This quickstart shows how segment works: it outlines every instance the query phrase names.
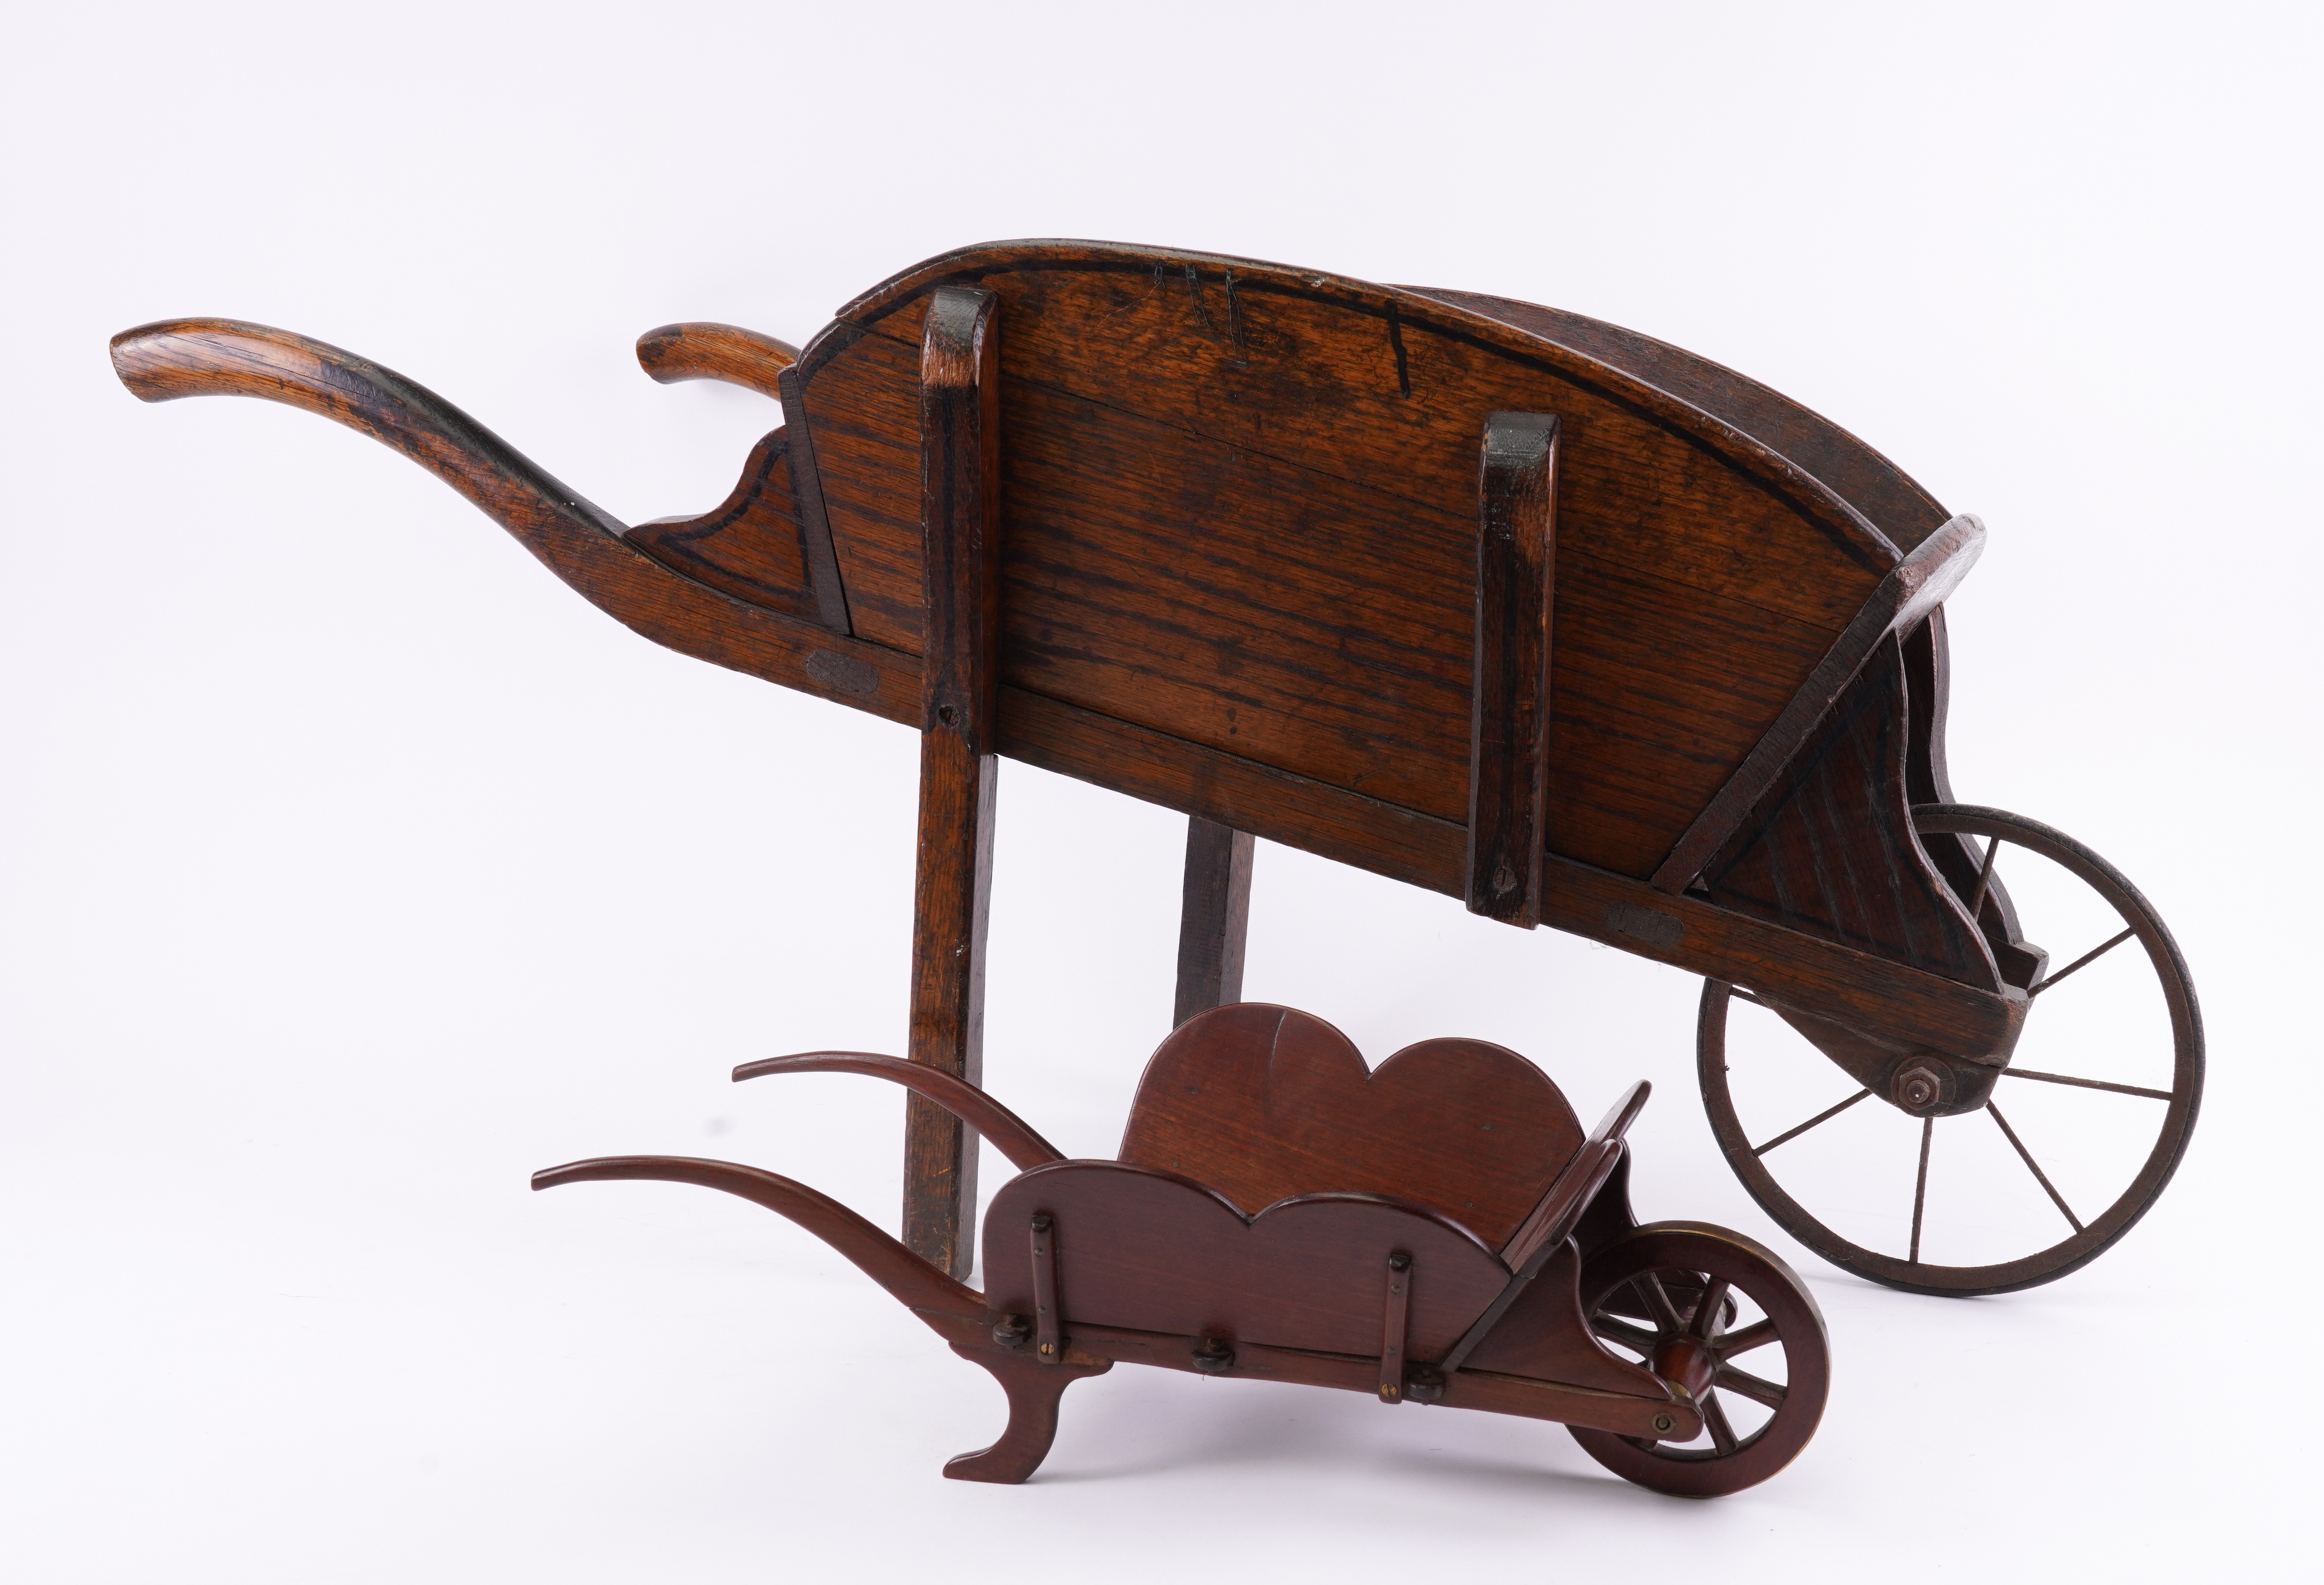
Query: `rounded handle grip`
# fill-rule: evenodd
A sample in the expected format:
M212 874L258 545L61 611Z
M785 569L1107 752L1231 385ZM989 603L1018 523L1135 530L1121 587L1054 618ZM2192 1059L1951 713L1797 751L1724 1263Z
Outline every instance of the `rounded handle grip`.
M641 336L636 346L639 364L650 377L662 384L706 379L741 386L779 401L778 374L799 358L798 349L780 340L735 326L715 322L679 322L658 327Z

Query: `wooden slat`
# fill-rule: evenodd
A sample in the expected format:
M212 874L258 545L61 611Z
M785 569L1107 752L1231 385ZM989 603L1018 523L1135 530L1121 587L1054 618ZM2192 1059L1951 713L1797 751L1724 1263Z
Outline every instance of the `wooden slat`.
M1198 816L1190 816L1184 876L1173 1027L1212 1008L1241 1000L1255 839L1250 834Z
M1654 885L1670 893L1683 889L1768 790L1863 667L1885 641L1915 625L1955 588L1980 555L1985 534L1980 520L1963 514L1932 534L1882 581L1749 753L1688 827L1653 876Z
M981 1084L982 1000L997 768L999 592L997 304L990 293L947 288L927 315L921 397L924 613L922 744L908 1058ZM940 1269L964 1279L973 1267L977 1156L975 1135L959 1117L916 1092L908 1101L903 1225L908 1247Z
M787 430L793 437L788 459L809 583L816 606L816 621L833 632L853 635L844 581L825 508L812 434L807 419L799 366L795 361L779 371L776 379L777 393L785 411Z
M1544 853L1551 679L1549 670L1554 566L1558 420L1553 415L1497 412L1487 419L1480 449L1469 789L1466 902L1471 911L1527 929L1539 923L1540 856Z

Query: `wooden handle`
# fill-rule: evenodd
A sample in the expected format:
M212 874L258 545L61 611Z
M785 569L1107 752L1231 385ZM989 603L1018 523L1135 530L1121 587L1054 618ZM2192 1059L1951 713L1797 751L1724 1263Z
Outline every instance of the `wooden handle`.
M777 1074L811 1072L846 1072L882 1078L921 1094L966 1122L1022 1171L1064 1158L1062 1153L982 1089L943 1069L888 1055L855 1052L825 1051L760 1060L737 1066L732 1077L737 1082Z
M580 1182L640 1180L681 1183L715 1189L743 1198L785 1216L822 1239L909 1308L943 1315L980 1319L985 1312L982 1295L945 1275L845 1206L804 1184L772 1173L733 1163L674 1156L631 1156L587 1159L534 1173L530 1186L541 1190Z
M120 333L110 343L114 367L125 386L143 400L156 402L198 395L236 395L282 402L342 423L393 447L430 469L555 565L543 539L576 529L619 536L624 525L573 492L452 404L395 372L340 348L294 333L251 323L217 318L154 322Z
M715 322L683 322L661 326L640 336L636 350L641 367L658 382L669 383L710 379L747 388L779 401L777 376L800 356L798 349L782 341L735 326Z

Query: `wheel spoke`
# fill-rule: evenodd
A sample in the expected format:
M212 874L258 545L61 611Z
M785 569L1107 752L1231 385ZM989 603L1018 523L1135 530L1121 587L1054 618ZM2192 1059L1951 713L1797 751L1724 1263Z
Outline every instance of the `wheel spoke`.
M2053 1083L2155 1099L2168 1101L2174 1098L2171 1092L2076 1077L2035 1072L2012 1067L2003 1069L2003 1075Z
M2135 927L2126 927L2123 931L2059 972L2048 976L2027 992L2029 1001L2135 935Z
M2078 1234L2086 1230L2083 1223L2074 1214L2058 1191L2035 1162L2033 1156L1996 1106L1988 1101L1986 1108L2032 1174Z
M1728 1456L1738 1451L1738 1442L1713 1389L1706 1389L1700 1405L1702 1415L1720 1455Z
M1659 1334L1665 1336L1675 1335L1683 1331L1683 1323L1657 1273L1646 1271L1636 1279L1636 1284L1646 1299L1647 1311L1655 1322Z
M1651 1355L1660 1340L1657 1334L1601 1313L1591 1320L1591 1328L1600 1339L1615 1341L1643 1355Z
M1913 1212L1908 1264L1919 1264L1927 1176L1934 1119L1924 1119L1919 1155L1919 1163Z
M1997 835L1989 840L1974 892L1968 905L1967 911L1972 922L1977 919L1978 912L1990 887L2001 839Z
M1730 1359L1779 1340L1780 1334L1775 1322L1771 1318L1764 1318L1720 1340L1720 1350L1722 1359Z
M1699 1341L1709 1341L1714 1336L1719 1325L1720 1307L1725 1304L1730 1284L1726 1278L1711 1275L1702 1290L1700 1300L1687 1328L1689 1335Z
M1772 1382L1722 1362L1715 1375L1715 1387L1733 1391L1772 1410L1781 1410L1788 1389L1783 1385Z
M1871 1094L1871 1090L1866 1088L1808 1120L1754 1148L1751 1153L1755 1156L1760 1156L1836 1116Z

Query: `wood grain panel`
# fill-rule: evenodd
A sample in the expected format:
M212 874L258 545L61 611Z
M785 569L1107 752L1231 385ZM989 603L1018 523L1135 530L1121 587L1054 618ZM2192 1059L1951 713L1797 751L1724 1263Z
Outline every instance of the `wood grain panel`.
M1380 1343L1385 1258L1398 1249L1413 1256L1407 1346L1416 1359L1439 1357L1508 1284L1508 1268L1468 1233L1416 1206L1364 1195L1317 1195L1285 1201L1249 1222L1232 1205L1188 1179L1115 1162L1068 1161L1024 1173L1002 1188L989 1209L983 1247L987 1304L998 1312L1032 1314L1032 1276L1027 1230L1036 1212L1055 1217L1058 1291L1068 1341L1076 1322L1377 1357Z
M1407 287L1407 290L1509 324L1556 345L1581 352L1687 401L1706 414L1782 454L1858 510L1899 549L1910 550L1942 524L1950 515L1925 490L1879 453L1830 420L1753 379L1655 338L1582 315L1494 295L1433 288Z
M1913 834L1904 764L1909 726L1902 647L1893 639L1840 701L1782 781L1762 801L1703 875L1714 904L1907 963L1987 990L1998 990L2001 981L1990 950Z
M853 632L871 641L914 654L919 650L922 590L919 560L919 349L834 325L810 343L796 367L801 408L812 442L822 500Z
M1717 604L1573 549L1561 530L1553 659L1547 843L1550 852L1642 879L1661 863L1672 842L1731 775L1823 654L1828 637L1814 628L1738 603Z
M659 518L629 530L625 538L647 554L683 575L761 608L816 621L819 613L808 571L807 547L795 502L786 432L779 429L761 439L752 450L738 484L718 508L702 516Z
M1566 426L1581 489L1561 505L1579 514L1569 522L1600 553L1794 614L1844 621L1897 552L1862 516L1767 447L1705 424L1698 409L1619 370L1490 318L1418 294L1260 263L1084 243L1000 244L930 261L841 309L841 318L909 342L926 291L943 281L974 281L1000 292L1022 327L1003 373L1031 376L1232 445L1370 484L1443 511L1459 510L1471 493L1473 436L1483 413L1499 409L1555 412Z
M1120 1153L1122 1161L1187 1175L1221 1193L1248 1212L1290 1196L1325 1191L1367 1192L1418 1202L1467 1228L1494 1249L1507 1242L1582 1143L1581 1126L1556 1085L1521 1055L1486 1042L1440 1038L1407 1046L1371 1071L1344 1034L1312 1015L1260 1002L1218 1008L1183 1025L1158 1046L1143 1074Z

